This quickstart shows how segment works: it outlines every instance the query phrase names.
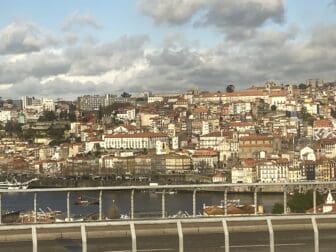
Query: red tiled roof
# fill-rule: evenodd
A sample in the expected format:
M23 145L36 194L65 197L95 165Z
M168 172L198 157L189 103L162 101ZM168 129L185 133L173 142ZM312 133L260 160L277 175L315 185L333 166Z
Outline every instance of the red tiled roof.
M256 163L256 160L251 158L247 159L246 159L242 161L242 165L245 167L254 167Z
M318 142L319 144L324 145L336 144L336 138L326 138L324 139L320 139Z
M287 96L287 91L283 90L273 90L272 89L271 94L270 96L273 97L278 97Z
M333 128L333 125L331 121L327 119L323 119L319 120L315 120L313 126L315 128Z
M204 107L198 107L194 109L193 112L196 113L207 113L208 111L208 109Z
M194 156L217 156L218 154L218 152L211 149L198 149L200 150L196 150L193 155Z

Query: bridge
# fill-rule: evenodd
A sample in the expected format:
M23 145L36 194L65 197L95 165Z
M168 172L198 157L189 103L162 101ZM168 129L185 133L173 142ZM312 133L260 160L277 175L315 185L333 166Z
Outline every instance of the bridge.
M224 184L161 185L143 186L90 187L80 188L59 188L16 190L0 190L0 216L2 216L2 195L10 192L21 193L33 193L33 205L35 216L33 224L23 225L0 225L0 237L1 247L6 250L7 246L17 246L15 251L20 251L20 243L27 251L27 246L31 247L33 252L47 250L48 246L58 246L52 243L61 239L79 240L76 246L82 251L127 251L196 251L204 246L204 250L198 251L242 251L246 250L267 251L299 251L309 248L314 248L313 251L317 251L321 248L325 251L332 251L336 246L336 242L324 233L331 234L335 237L336 229L336 215L330 214L316 215L316 191L335 190L336 182L301 182L299 183L284 183ZM47 224L37 223L37 208L38 194L44 192L52 193L59 192L66 192L67 217L69 221L71 215L70 194L74 192L86 192L88 191L99 192L99 221L87 222L70 222ZM253 193L254 206L257 205L258 195L273 187L278 187L283 191L284 215L276 216L258 215L256 207L253 215L244 216L233 216L227 214L227 193L238 188L246 188ZM130 196L130 220L104 220L102 212L103 198L103 193L109 191L128 191ZM137 219L134 215L134 195L136 191L148 191L161 191L161 208L162 216L158 219ZM192 194L192 217L181 219L171 219L166 217L166 191L170 190L189 190ZM196 206L197 194L201 191L223 191L224 210L224 216L216 217L200 217L196 215ZM313 190L314 215L301 215L287 214L287 193L296 190ZM278 236L284 231L288 232L295 231L292 235ZM321 243L320 231L324 234L323 240L328 242ZM111 243L111 238L119 238ZM249 244L241 243L249 240ZM263 235L256 236L256 232ZM303 234L307 235L300 238Z

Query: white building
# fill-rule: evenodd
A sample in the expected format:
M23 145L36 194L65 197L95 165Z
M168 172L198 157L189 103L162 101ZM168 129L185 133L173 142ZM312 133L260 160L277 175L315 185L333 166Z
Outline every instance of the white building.
M22 102L22 107L24 110L27 106L31 106L32 104L32 100L33 100L32 98L27 96L24 96L21 98Z
M213 132L208 134L200 136L200 148L202 149L213 148L218 147L220 143L224 141L225 138L221 132Z
M214 168L218 166L219 158L219 153L216 151L209 149L198 149L200 150L195 150L195 151L192 155L192 160L194 168Z
M177 136L175 136L171 138L172 145L171 143L172 146L172 149L175 150L179 149L179 141Z
M4 111L0 111L0 122L6 123L6 122L11 120L12 116L11 115L11 111L3 110Z
M280 182L284 183L288 182L288 162L283 160L279 160L275 161L276 160L270 160L272 161L267 161L257 164L258 175L260 182L267 183L272 183L272 182L276 183L280 183Z
M314 151L315 150L310 147L307 146L303 148L300 151L300 160L309 161L316 161L316 156Z
M210 131L209 122L207 121L202 121L202 135L206 135L210 133Z
M164 134L160 133L145 132L145 133L124 134L122 133L117 134L107 135L104 136L105 148L110 149L155 149L156 147L156 142L159 141L164 142L168 144L168 136Z
M175 137L176 132L175 125L176 124L171 123L169 125L168 123L168 128L167 132L169 137Z
M48 98L42 98L42 106L44 111L55 111L55 104L53 100Z
M149 96L148 99L148 103L161 102L165 99L164 98L160 96Z
M131 120L135 120L136 114L135 109L133 108L131 109L125 109L121 111L119 113L118 112L116 116L118 119Z
M244 161L244 165L236 167L233 167L231 171L231 179L232 183L255 183L257 179L256 169L254 165L255 165L254 160Z
M287 97L286 92L280 92L282 93L271 95L269 98L270 106L275 105L277 110L284 110L286 109Z

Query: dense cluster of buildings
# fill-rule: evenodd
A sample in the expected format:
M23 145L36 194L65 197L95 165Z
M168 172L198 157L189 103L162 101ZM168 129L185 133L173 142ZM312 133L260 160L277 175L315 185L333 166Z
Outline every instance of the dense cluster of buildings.
M88 175L111 176L131 179L158 178L174 181L250 183L255 182L292 182L312 180L327 181L336 179L336 88L333 83L324 83L319 80L308 80L305 84L295 85L280 85L270 81L261 86L233 92L214 92L191 90L184 93L168 93L160 94L144 93L132 96L124 92L121 96L111 95L85 95L72 102L44 98L24 97L20 100L2 100L0 110L1 135L0 146L0 167L3 172L28 172L51 176L66 175Z

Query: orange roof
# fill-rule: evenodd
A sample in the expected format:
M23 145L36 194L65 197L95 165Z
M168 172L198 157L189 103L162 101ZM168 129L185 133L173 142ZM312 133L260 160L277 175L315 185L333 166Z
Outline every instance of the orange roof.
M242 165L245 167L254 167L256 163L256 160L251 158L247 159L246 159L242 161Z
M245 141L258 140L256 141L261 140L272 140L273 138L273 136L259 135L251 135L247 136L244 136L240 138L240 140Z
M278 97L287 96L287 91L283 90L273 90L272 89L271 94L270 96L273 97Z
M323 119L319 120L315 120L313 126L315 128L333 128L333 125L331 121L327 119Z
M204 107L197 107L192 111L195 113L207 113L208 111L208 109Z
M196 150L193 155L194 156L217 156L218 154L218 152L211 149L198 149L200 150Z
M336 144L336 138L327 138L323 139L320 139L318 142L319 144L324 145L331 145Z

